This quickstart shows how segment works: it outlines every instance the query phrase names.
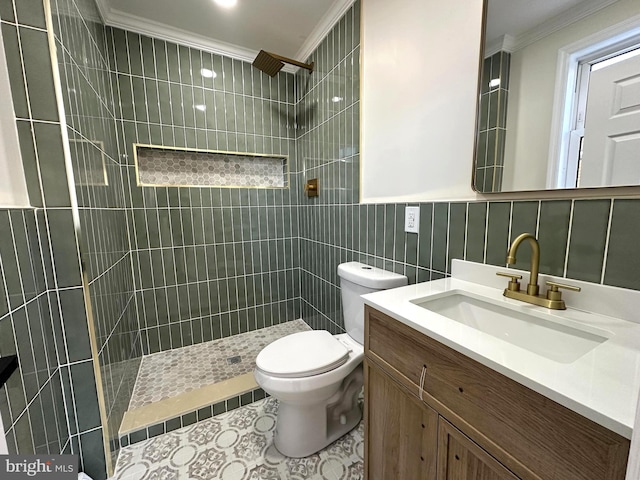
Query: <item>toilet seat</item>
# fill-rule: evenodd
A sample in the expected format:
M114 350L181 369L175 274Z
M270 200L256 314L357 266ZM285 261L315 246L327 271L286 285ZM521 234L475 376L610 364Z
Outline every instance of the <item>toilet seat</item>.
M270 376L284 378L297 378L308 377L321 374L337 368L347 361L350 351L346 346L327 331L321 330L315 330L292 334L281 338L266 346L258 355L256 359L256 365L258 369Z

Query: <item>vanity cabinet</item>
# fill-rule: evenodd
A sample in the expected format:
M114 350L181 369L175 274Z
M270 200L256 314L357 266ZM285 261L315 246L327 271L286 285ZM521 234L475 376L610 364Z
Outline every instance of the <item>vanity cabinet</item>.
M439 426L438 461L438 480L518 480L516 476L474 442L467 437L442 417L440 417Z
M438 414L431 408L421 402L395 381L384 371L371 362L365 361L365 368L367 407L373 414L368 424L368 451L374 454L368 455L369 480L405 479L410 480L434 480L436 473L436 463Z
M366 371L365 406L366 430L365 469L367 479L387 478L419 478L445 480L533 479L544 480L624 480L630 441L623 437L386 315L366 305L365 310L365 337ZM390 448L394 440L378 439L396 428L404 432L398 436L402 444L415 445L402 447L408 456L405 464L419 466L411 447L420 444L420 457L428 460L421 476L402 473L398 451ZM426 423L417 421L426 415L431 419ZM380 471L401 472L381 476ZM436 468L433 474L434 455Z

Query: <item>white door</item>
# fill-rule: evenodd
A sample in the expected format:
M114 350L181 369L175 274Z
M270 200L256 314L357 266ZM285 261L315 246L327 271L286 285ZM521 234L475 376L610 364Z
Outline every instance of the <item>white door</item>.
M587 100L585 132L580 173L579 187L612 186L640 184L640 55L636 54L617 62L591 72Z

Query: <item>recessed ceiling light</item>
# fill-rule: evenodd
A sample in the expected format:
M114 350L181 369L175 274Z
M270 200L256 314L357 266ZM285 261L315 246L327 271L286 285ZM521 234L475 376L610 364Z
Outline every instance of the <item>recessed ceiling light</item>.
M500 78L497 78L490 80L489 85L490 88L495 88L499 86L500 86L501 80L500 82Z
M337 103L343 100L343 98L338 96L333 96L331 100L333 103Z
M229 8L233 7L237 4L237 0L214 0L216 4L220 6L225 8Z
M206 109L206 105L202 104L199 104L195 105L195 108L200 111L204 112Z
M200 72L203 77L208 78L216 78L217 76L216 72L206 68L202 68Z

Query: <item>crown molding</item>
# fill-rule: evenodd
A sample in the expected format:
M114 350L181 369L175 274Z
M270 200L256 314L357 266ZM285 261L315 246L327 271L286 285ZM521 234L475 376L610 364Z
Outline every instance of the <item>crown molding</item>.
M204 50L238 59L244 61L252 62L258 52L254 50L242 47L193 33L158 22L153 21L115 9L110 9L104 22L109 26L115 27L156 38L176 43L190 47Z
M112 8L108 4L108 0L95 0L103 21L106 25L171 42L252 63L258 51L196 34L158 22L153 21ZM351 6L355 0L335 0L329 9L312 31L294 58L300 61L304 62L319 45L334 26ZM284 71L290 73L296 73L299 68L285 63Z
M506 34L501 37L485 48L484 57L486 58L491 56L501 51L512 53L514 50L516 38L510 35Z
M588 0L552 18L545 22L522 34L517 36L513 51L519 50L572 24L585 18L590 15L615 3L620 0Z
M106 24L106 20L108 16L108 14L111 9L109 5L107 0L95 0L95 3L99 12L102 22Z
M307 59L320 44L339 20L340 20L354 2L354 0L335 0L329 9L314 28L298 51L295 58L303 62Z

